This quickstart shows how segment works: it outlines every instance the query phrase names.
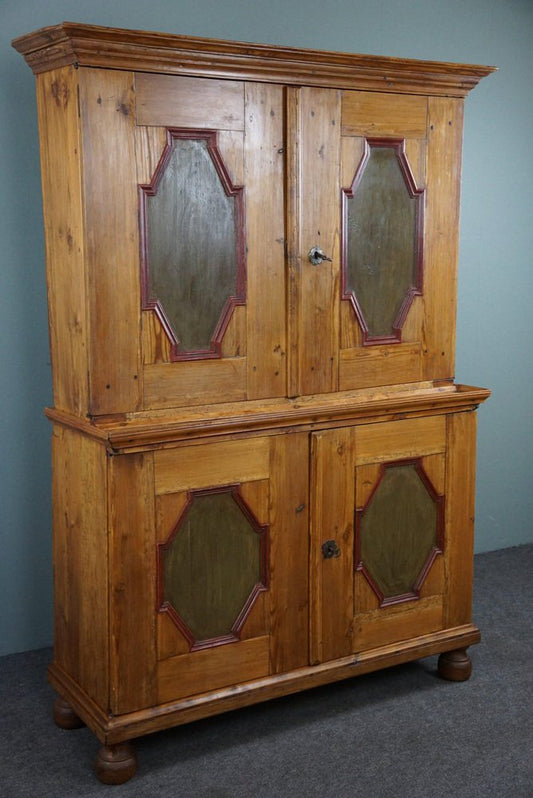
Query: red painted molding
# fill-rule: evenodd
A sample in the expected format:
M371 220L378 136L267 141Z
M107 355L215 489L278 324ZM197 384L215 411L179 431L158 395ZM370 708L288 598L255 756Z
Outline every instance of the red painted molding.
M381 464L378 478L364 506L356 509L355 514L355 554L356 570L361 572L380 602L380 607L385 607L419 598L421 589L437 556L444 552L444 541L445 519L444 513L445 499L444 495L437 493L423 466L423 459L419 457L387 462ZM410 591L399 595L386 597L364 563L361 553L361 524L363 515L371 503L387 470L398 466L413 466L431 498L436 503L436 541L429 554Z
M150 183L139 185L140 249L142 310L151 310L155 312L171 345L170 354L172 361L220 358L222 341L235 307L246 303L246 255L244 187L233 185L218 146L216 130L179 128L167 128L167 141ZM179 139L191 140L205 140L208 151L226 195L235 198L236 284L235 294L228 297L222 311L211 340L209 349L203 350L184 351L160 300L151 293L146 201L148 196L155 196L174 149L174 142Z
M216 647L228 643L238 641L245 623L250 614L258 596L269 589L270 578L269 551L270 547L269 532L269 525L261 524L243 497L238 484L233 484L217 487L188 491L187 500L170 535L165 542L157 544L157 612L166 612L173 622L189 643L190 651ZM163 567L164 553L168 550L179 531L190 507L196 498L203 496L223 493L230 493L232 497L250 524L252 528L260 537L260 581L255 584L241 610L233 624L229 633L214 638L202 640L196 640L194 634L181 617L175 607L164 598Z
M363 154L350 187L341 189L342 213L341 242L341 299L350 302L362 332L363 345L389 344L401 342L402 329L415 296L423 294L423 248L425 188L418 188L405 151L405 139L385 138L365 138ZM369 331L362 308L352 289L348 288L347 270L348 266L348 200L353 197L362 179L372 148L383 147L394 149L404 181L410 197L416 200L415 223L415 284L408 289L393 325L393 334L381 336L372 336Z

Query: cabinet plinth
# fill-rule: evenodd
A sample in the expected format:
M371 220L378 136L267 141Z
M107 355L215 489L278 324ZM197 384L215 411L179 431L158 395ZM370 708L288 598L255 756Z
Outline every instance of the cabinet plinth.
M87 724L103 744L94 765L101 782L122 784L136 773L133 737L436 653L444 678L467 680L471 666L466 649L481 637L471 617L476 409L490 391L454 383L456 279L463 98L492 68L280 48L62 23L14 41L36 74L41 150L54 406L46 411L52 423L55 586L55 656L48 675L59 695L54 718L65 729Z

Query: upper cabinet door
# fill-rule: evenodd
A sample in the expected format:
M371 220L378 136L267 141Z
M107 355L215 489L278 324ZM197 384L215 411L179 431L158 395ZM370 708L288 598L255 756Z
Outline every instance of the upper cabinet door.
M281 86L228 80L90 69L79 70L83 191L86 232L85 247L89 293L90 340L88 344L89 412L94 415L286 396L286 316L283 91Z
M459 182L463 100L412 95L303 88L292 92L288 110L292 118L292 152L298 152L299 169L292 169L296 180L292 212L299 221L290 241L293 304L291 318L293 341L289 388L293 395L345 390L454 377L454 340Z
M286 394L282 90L278 86L139 73L135 75L137 178L139 186L142 288L142 351L144 382L144 406L148 408L282 396Z

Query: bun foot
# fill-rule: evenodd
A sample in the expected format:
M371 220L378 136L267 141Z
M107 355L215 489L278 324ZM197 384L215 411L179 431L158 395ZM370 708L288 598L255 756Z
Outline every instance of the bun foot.
M74 711L68 702L61 697L58 697L54 703L53 714L54 721L59 728L70 730L83 727L85 724Z
M454 681L464 681L469 679L472 671L472 663L465 649L461 649L443 653L439 656L438 665L438 673L444 679Z
M104 746L100 748L95 761L95 772L99 780L105 784L123 784L135 775L137 767L137 762L135 753L133 747L130 743L122 743L114 745Z

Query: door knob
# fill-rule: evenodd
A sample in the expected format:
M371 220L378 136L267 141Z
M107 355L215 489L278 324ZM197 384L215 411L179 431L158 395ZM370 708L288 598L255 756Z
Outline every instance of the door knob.
M311 248L308 254L308 258L310 262L314 265L318 265L324 261L332 262L332 259L325 254L319 246L315 246Z

